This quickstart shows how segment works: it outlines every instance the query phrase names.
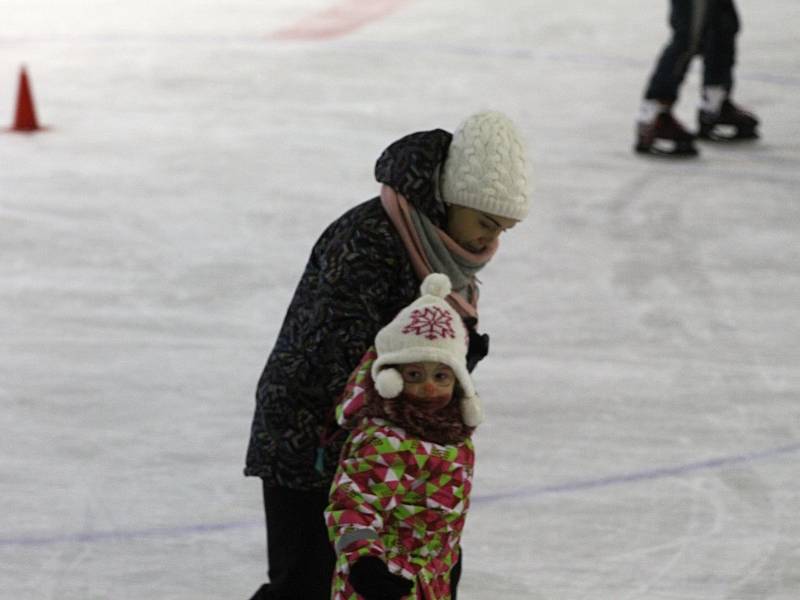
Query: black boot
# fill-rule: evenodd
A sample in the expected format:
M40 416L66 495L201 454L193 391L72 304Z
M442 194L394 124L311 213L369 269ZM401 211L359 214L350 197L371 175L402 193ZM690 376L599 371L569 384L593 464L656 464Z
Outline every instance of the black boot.
M652 122L645 123L639 122L637 126L637 140L634 148L636 152L667 156L676 156L685 157L696 156L698 152L694 144L694 135L687 131L680 122L675 119L671 112L666 111L658 114Z
M699 131L698 136L703 139L717 141L751 140L759 137L757 130L759 121L755 115L743 109L727 99L724 100L718 113L702 110L698 110L698 123Z

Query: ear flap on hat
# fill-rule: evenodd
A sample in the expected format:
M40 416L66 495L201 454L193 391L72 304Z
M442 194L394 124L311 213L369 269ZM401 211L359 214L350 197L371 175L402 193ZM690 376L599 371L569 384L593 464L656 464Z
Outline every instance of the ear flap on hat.
M468 427L477 427L483 420L483 414L480 399L477 395L473 395L462 398L460 407L463 421Z
M399 371L393 368L387 368L380 371L375 379L375 388L379 395L384 398L389 399L395 398L402 393L404 384L402 376Z

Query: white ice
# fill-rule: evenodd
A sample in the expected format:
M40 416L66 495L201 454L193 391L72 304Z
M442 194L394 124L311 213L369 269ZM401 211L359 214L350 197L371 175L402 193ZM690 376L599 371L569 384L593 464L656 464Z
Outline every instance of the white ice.
M454 128L465 115L482 108L502 109L518 122L530 146L533 208L530 218L504 237L500 252L483 274L482 327L492 335L492 352L475 374L489 417L476 436L478 463L473 506L465 532L464 600L796 600L800 595L800 27L798 0L741 0L737 99L763 118L762 141L729 147L704 145L698 161L647 160L631 153L634 117L646 78L667 35L667 0L511 0L411 1L345 35L325 40L276 40L273 34L335 5L358 6L341 0L171 0L0 0L0 122L10 127L20 64L27 64L43 132L31 135L0 132L0 594L3 600L246 599L265 579L265 539L259 481L241 476L257 380L311 246L323 228L344 210L377 194L373 163L386 144L415 129ZM683 92L678 114L693 126L700 67L695 64Z

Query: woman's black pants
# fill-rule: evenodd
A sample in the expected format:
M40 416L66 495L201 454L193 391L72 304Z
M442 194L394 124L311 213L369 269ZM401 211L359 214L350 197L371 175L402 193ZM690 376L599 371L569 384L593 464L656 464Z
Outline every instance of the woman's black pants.
M702 55L704 64L703 86L721 86L730 92L733 86L733 69L736 57L735 42L740 26L738 15L733 0L671 0L670 25L672 29L672 37L660 56L646 89L645 98L673 102L678 98L680 88L692 59L696 55Z

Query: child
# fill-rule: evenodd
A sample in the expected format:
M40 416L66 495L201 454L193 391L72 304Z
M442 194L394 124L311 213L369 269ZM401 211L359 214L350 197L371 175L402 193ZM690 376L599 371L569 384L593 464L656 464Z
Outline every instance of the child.
M352 429L343 450L330 492L330 503L324 514L337 557L332 593L332 600L450 600L450 571L458 559L459 541L469 503L474 457L471 433L481 420L481 408L465 363L469 336L458 313L443 299L452 291L449 278L436 272L426 277L421 287L422 296L399 313L392 322L378 332L374 344L352 376L337 408L337 420L342 427Z

